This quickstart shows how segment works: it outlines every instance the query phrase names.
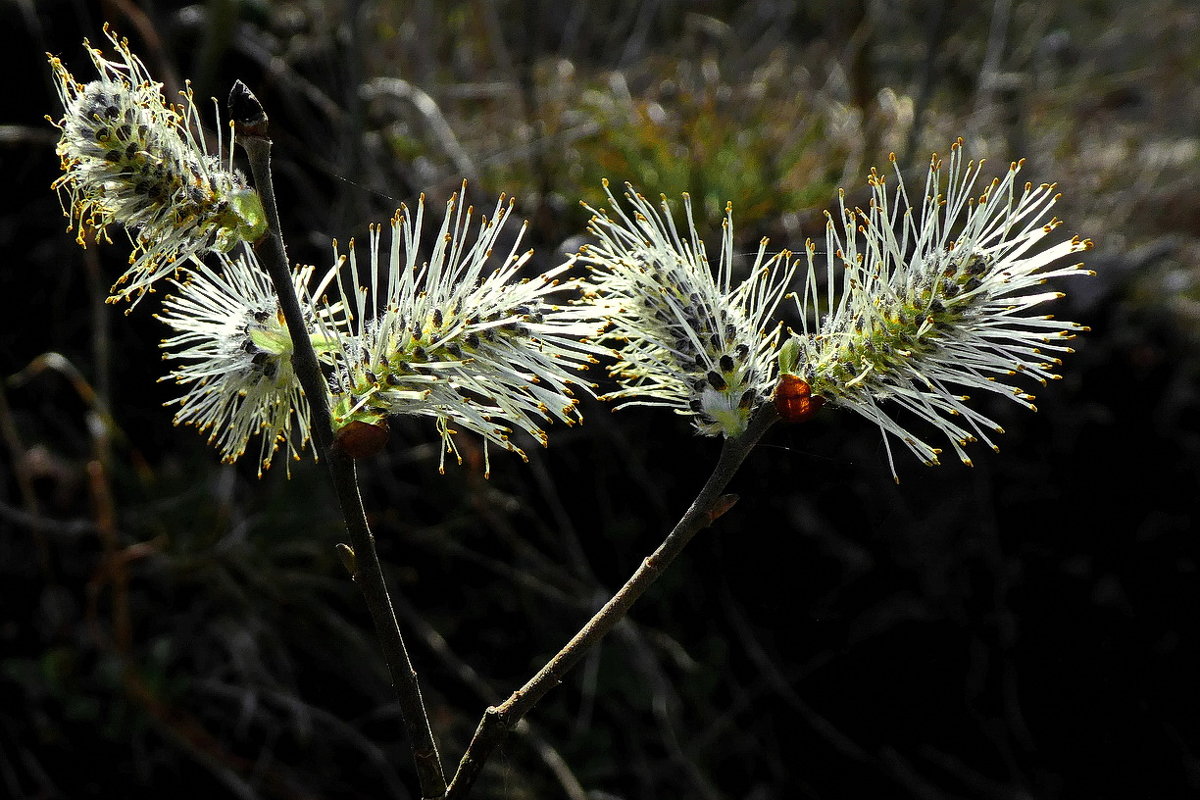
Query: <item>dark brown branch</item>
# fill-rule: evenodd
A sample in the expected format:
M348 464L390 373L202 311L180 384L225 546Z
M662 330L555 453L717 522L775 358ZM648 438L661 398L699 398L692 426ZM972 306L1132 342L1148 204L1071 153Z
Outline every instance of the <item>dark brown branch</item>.
M334 445L326 384L307 330L300 304L293 287L290 269L282 237L270 168L270 146L266 116L258 100L239 80L230 96L230 114L237 127L238 140L247 154L256 187L268 221L269 231L255 249L271 275L293 342L293 366L310 405L315 445L328 466L351 542L352 557L346 560L368 607L398 697L413 756L423 799L441 798L446 794L446 783L418 681L407 652L396 618L358 489L354 461Z
M500 705L490 707L486 710L447 790L446 800L461 800L466 797L491 753L509 730L521 720L547 692L559 684L566 673L626 615L632 605L666 569L695 535L731 507L733 499L722 493L746 457L764 433L779 418L773 404L766 403L756 412L747 430L739 437L726 440L714 470L687 511L657 549L647 557L623 586L538 673Z

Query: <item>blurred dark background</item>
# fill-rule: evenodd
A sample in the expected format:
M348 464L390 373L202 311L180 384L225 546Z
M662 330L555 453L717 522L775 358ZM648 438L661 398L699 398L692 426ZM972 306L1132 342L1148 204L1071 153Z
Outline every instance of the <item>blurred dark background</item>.
M543 266L575 246L603 177L674 195L689 190L714 234L726 199L734 202L740 251L752 253L760 236L798 250L842 187L859 199L867 171L895 152L912 174L959 135L998 172L1023 155L1029 180L1059 182L1064 232L1094 238L1093 279L1076 279L1054 313L1092 326L1031 414L1013 404L979 398L1008 431L997 454L976 446L973 469L954 463L928 470L898 452L899 486L892 481L877 431L853 415L826 411L804 426L772 430L732 485L742 501L695 541L616 633L542 702L486 768L479 798L1167 798L1200 796L1200 661L1197 657L1200 364L1200 11L1189 0L806 2L553 2L542 0L351 2L5 0L0 5L7 100L0 115L0 156L6 188L0 226L0 374L0 796L17 798L182 797L303 798L413 797L415 782L396 707L361 601L333 553L342 533L323 469L305 461L257 480L252 462L225 467L196 431L172 428L153 296L128 315L101 301L129 252L122 244L79 249L53 193L56 102L44 52L59 54L83 81L92 73L81 43L109 21L173 90L190 76L199 97L221 96L241 77L267 105L291 257L325 265L331 237L344 242L426 191L437 209L465 176L479 206L513 193ZM448 769L456 763L482 711L521 685L658 542L701 484L718 451L671 414L585 405L585 426L551 430L551 446L520 459L493 453L491 480L483 480L478 439L461 438L466 463L438 476L433 426L399 421L387 452L360 467L364 494Z

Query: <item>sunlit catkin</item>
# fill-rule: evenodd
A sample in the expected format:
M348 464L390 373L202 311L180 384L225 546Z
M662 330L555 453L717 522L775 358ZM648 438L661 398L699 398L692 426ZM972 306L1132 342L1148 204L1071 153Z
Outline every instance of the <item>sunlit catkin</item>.
M190 89L183 93L180 105L165 103L161 83L155 82L126 42L106 29L106 34L116 52L116 60L110 60L84 40L100 78L80 84L57 57L49 56L64 114L55 124L62 132L57 147L63 172L53 185L59 192L82 246L91 238L108 238L108 225L115 223L127 229L134 245L129 268L113 286L111 299L138 299L159 279L174 272L179 261L211 251L227 252L240 240L256 240L267 228L259 199L240 174L207 151Z

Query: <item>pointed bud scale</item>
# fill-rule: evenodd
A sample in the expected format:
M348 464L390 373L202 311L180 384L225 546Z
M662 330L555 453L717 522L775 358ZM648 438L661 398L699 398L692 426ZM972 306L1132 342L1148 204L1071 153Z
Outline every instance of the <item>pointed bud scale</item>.
M801 349L799 343L795 338L789 337L780 348L778 356L778 367L781 375L794 374L797 370Z
M335 435L334 446L351 458L356 460L363 459L376 455L384 449L389 439L390 431L386 419L381 419L374 424L355 419L338 429Z

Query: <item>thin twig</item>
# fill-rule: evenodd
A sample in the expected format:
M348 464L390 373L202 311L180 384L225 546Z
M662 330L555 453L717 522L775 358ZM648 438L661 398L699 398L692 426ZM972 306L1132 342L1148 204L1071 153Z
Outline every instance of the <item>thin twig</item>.
M400 596L396 601L399 613L407 625L459 680L473 691L485 702L495 695L495 690L486 679L453 651L449 644L433 626L420 616L415 608ZM523 720L514 727L514 733L523 739L557 778L566 800L588 800L586 792L559 752L542 737L527 720Z
M778 416L773 404L766 403L756 412L747 430L739 437L726 440L715 468L687 511L653 554L646 558L623 586L538 673L500 705L490 707L486 710L447 790L446 800L461 800L466 797L491 753L509 730L527 714L546 693L559 684L566 673L626 615L632 605L666 569L695 535L731 506L729 498L721 494L753 447Z
M257 190L260 194L269 227L266 237L257 245L258 255L270 272L293 343L293 366L312 409L313 435L318 451L328 466L351 542L349 569L369 609L398 697L415 764L422 798L441 798L446 792L445 780L416 673L411 664L396 618L358 489L353 460L334 445L326 384L307 331L299 301L294 291L279 220L270 168L270 140L267 134L267 119L257 98L239 80L230 96L231 116L237 126L238 139L247 155Z

